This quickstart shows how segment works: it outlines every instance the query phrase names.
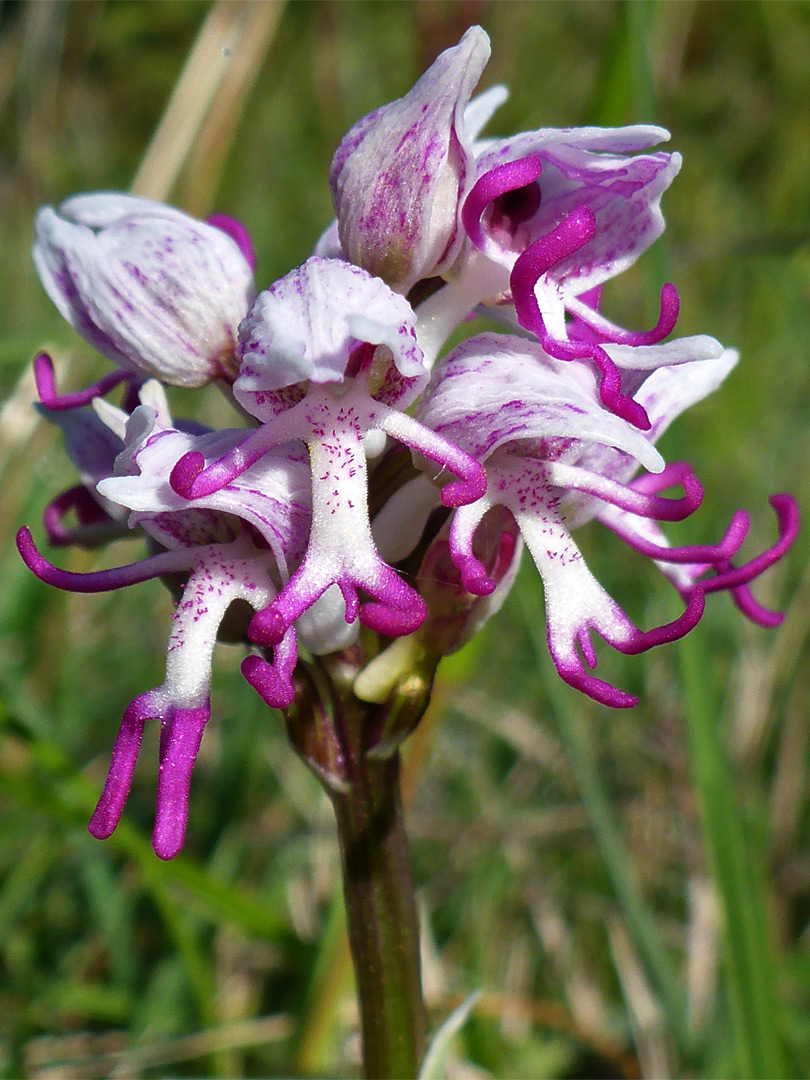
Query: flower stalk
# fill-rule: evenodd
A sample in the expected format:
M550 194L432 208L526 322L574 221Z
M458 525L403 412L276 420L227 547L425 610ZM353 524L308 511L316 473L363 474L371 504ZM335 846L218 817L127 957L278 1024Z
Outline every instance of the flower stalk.
M351 690L361 657L358 648L318 659L297 683L296 699L286 714L287 730L294 747L322 783L334 807L340 851L349 941L353 961L360 1018L364 1075L369 1078L412 1078L418 1075L426 1045L426 1010L422 999L418 923L401 796L399 743L417 724L429 703L431 679L413 677L407 680L384 706L360 701Z

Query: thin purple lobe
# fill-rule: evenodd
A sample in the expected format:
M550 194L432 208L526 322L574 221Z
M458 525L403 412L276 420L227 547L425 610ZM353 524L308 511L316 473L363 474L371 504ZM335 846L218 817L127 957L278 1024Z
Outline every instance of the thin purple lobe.
M52 411L63 411L88 405L96 398L103 396L120 383L133 377L130 374L120 369L110 372L95 383L84 389L70 394L59 394L56 388L54 367L50 355L42 351L34 357L33 364L34 377L38 397L42 405Z
M142 741L145 722L153 711L144 706L148 695L139 695L125 710L113 748L110 765L102 794L88 825L88 830L93 837L100 840L109 838L119 823L129 792Z
M50 544L54 546L65 546L83 542L82 529L89 531L95 528L100 531L106 526L117 527L115 522L109 517L84 486L77 485L62 493L50 502L43 512L43 522ZM63 523L64 519L71 510L75 512L81 528L77 530L66 527Z
M155 824L153 836L153 849L160 859L169 860L175 857L183 847L188 817L188 807L192 772L200 747L205 727L211 714L208 705L196 708L173 708L163 722L160 744L160 761Z
M596 233L596 216L588 206L581 206L567 215L559 225L529 246L517 259L510 275L510 282L516 314L520 325L536 335L543 348L550 356L563 361L590 359L601 373L600 397L607 408L641 430L650 430L651 424L644 408L622 392L620 372L606 352L597 343L554 339L547 330L535 293L538 280L552 268L581 249Z
M207 223L223 232L234 240L253 273L256 268L256 260L255 251L249 231L241 221L231 216L220 213L213 213L206 219Z
M294 697L294 685L290 674L282 671L259 656L251 655L244 659L240 669L243 676L249 684L269 707L281 709L287 708L292 702Z
M735 568L730 566L715 577L699 584L705 593L728 589L733 589L749 583L782 558L794 543L798 535L800 523L800 515L796 501L790 494L776 494L770 497L769 502L776 514L779 534L777 542L758 556L742 566Z
M461 216L464 228L474 245L479 248L486 246L481 220L487 207L498 199L536 183L542 173L542 162L539 157L531 156L494 167L477 180L463 206ZM537 194L534 207L529 196L519 214L511 214L514 226L528 219L536 210L540 200L540 190L535 188Z
M79 593L94 593L114 590L167 574L188 569L191 552L187 550L162 552L134 563L112 569L87 573L79 573L62 570L52 564L39 552L27 527L23 527L17 532L16 541L18 550L25 564L38 579L61 590Z

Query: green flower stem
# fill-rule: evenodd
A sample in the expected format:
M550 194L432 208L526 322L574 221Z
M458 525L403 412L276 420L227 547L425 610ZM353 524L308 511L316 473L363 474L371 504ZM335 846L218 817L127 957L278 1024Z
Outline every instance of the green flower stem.
M349 942L354 966L361 1027L365 1076L377 1080L396 1080L418 1076L426 1045L426 1016L421 989L418 924L400 793L399 743L415 728L428 706L435 664L425 673L411 672L384 703L370 703L356 697L352 689L364 658L357 647L313 661L299 681L296 699L284 717L293 747L320 779L334 806L341 856Z
M413 1078L418 1074L425 1049L426 1016L421 991L418 928L399 786L399 757L395 756L378 762L363 758L363 766L347 794L332 793L341 850L349 938L355 971L360 1011L365 1075L370 1078Z

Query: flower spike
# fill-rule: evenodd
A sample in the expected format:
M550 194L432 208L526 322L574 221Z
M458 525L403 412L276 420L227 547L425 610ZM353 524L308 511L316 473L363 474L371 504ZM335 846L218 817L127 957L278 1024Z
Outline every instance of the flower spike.
M300 755L348 795L338 717L371 717L371 730L355 733L371 761L393 753L421 715L439 659L459 648L502 606L526 547L542 579L547 646L561 679L603 705L628 709L638 699L595 672L601 642L630 656L678 639L698 625L709 594L725 590L742 613L763 628L777 626L783 617L756 600L753 583L788 552L800 529L797 502L786 493L771 496L778 536L765 551L744 554L751 518L739 509L716 542L673 544L666 532L701 507L704 489L687 461L666 462L656 444L676 416L720 387L740 357L706 334L673 339L681 302L673 284L663 284L655 326L641 331L616 326L601 310L603 286L633 264L665 228L660 201L681 166L679 155L654 148L670 136L659 127L540 129L505 138L480 135L507 92L499 85L470 100L489 55L489 38L474 26L441 54L407 94L362 118L347 132L332 160L329 180L336 216L305 262L256 295L255 253L246 227L224 214L201 221L149 199L108 192L79 196L37 213L33 257L45 290L74 329L116 367L85 390L60 394L50 355L41 351L32 362L41 415L60 428L78 482L46 505L42 522L52 545L89 547L129 532L150 545L141 561L83 574L62 570L40 551L26 527L16 535L20 556L37 579L63 590L92 594L162 577L175 600L163 682L136 697L123 712L106 780L88 829L102 840L114 832L124 811L148 719L161 724L153 848L161 859L172 859L184 844L193 771L209 719L213 651L218 639L246 649L240 673L268 707L290 710L287 730ZM573 536L589 521L605 526L661 572L683 601L679 617L642 629L598 582ZM195 389L216 380L237 410L233 426L214 431L171 417L163 383ZM502 332L463 334L464 323L489 314ZM119 405L104 398L121 385Z

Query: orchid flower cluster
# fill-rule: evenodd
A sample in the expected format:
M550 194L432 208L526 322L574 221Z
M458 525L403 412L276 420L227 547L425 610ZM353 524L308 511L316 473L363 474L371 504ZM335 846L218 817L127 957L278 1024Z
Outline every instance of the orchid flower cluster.
M543 579L548 647L561 678L600 703L624 709L637 699L597 677L592 632L628 655L682 637L700 621L707 594L724 589L753 622L774 627L781 617L755 601L749 584L789 548L799 527L795 502L787 495L772 496L779 537L772 547L746 562L734 562L750 523L739 511L717 544L672 547L660 524L684 520L700 506L704 491L687 463L666 463L654 444L678 414L717 388L739 359L710 336L670 338L678 315L678 292L666 284L653 330L620 329L600 312L601 287L633 263L664 229L659 200L681 167L678 154L649 149L669 137L658 127L542 129L506 138L482 138L480 133L507 94L499 85L470 100L490 53L486 33L476 26L440 57L405 96L359 120L336 149L329 180L337 217L302 266L258 292L251 240L241 223L218 214L203 222L146 199L111 193L82 195L38 213L33 258L46 291L75 330L116 367L81 393L59 394L49 356L34 359L41 411L61 427L82 483L54 499L43 516L51 544L94 546L135 531L145 537L151 554L134 564L83 575L60 570L40 553L26 528L17 537L23 560L40 579L62 589L95 593L161 576L177 595L163 684L135 698L124 713L107 780L89 831L107 838L121 818L147 719L162 722L154 847L160 858L172 858L183 844L191 773L208 719L212 651L218 638L249 645L241 673L269 706L284 709L295 700L298 657L335 653L356 644L361 625L377 636L354 690L364 700L385 700L417 648L439 656L459 647L498 609L514 579L524 543ZM684 613L665 626L639 629L590 572L571 533L594 518L655 563L683 597ZM235 404L233 427L219 431L171 418L162 385L196 388L216 383ZM446 352L449 335L481 315L494 324ZM105 399L116 386L124 389L120 406Z

